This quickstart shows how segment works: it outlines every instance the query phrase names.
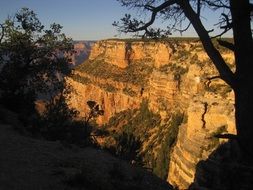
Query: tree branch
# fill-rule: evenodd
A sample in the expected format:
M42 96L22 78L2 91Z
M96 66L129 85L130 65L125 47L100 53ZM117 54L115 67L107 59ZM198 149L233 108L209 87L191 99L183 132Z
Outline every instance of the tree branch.
M188 30L191 25L191 22L189 22L189 24L183 29L172 28L175 29L173 30L180 32L180 34L181 34L186 31Z
M230 43L230 42L218 39L217 42L218 40L219 45L220 45L232 51L236 50L235 49L234 44Z
M3 25L4 24L0 24L2 32L1 30L0 44L2 42L4 35L5 29Z
M201 6L201 0L198 0L197 3L197 14L200 18Z
M223 8L230 9L230 6L224 4L223 2L219 1L220 4L218 4L215 2L213 2L213 0L209 1L205 1L207 4L208 5L211 7L219 8Z
M208 81L204 84L209 87L212 80L216 79L220 79L222 78L218 75L219 76L214 76L206 78L207 80Z
M183 0L179 0L178 3L182 9L183 9L186 16L190 21L198 34L205 50L217 69L219 71L221 79L222 79L233 88L235 84L234 74L227 65L219 52L214 46L209 36L200 19L193 9L188 1Z
M223 13L220 15L224 17L221 21L214 25L220 25L220 29L224 29L221 33L217 35L212 37L213 38L221 37L222 35L226 33L230 30L232 29L232 23L231 23L228 15L224 13ZM225 25L221 26L223 23L227 23Z
M237 139L237 135L231 134L216 134L218 135L214 135L214 137L224 139Z
M227 29L226 29L220 33L216 35L211 37L212 39L223 36L224 34L228 32L231 28ZM215 30L210 31L213 32Z
M154 23L157 13L162 10L176 3L178 1L176 0L170 0L166 1L160 5L156 7L151 7L145 9L153 11L152 12L152 14L150 19L147 23L142 26L138 28L136 28L134 32L136 32L140 31L145 30Z

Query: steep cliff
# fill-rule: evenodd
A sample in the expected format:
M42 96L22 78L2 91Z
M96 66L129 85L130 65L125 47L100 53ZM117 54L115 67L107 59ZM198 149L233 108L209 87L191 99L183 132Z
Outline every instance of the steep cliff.
M144 165L152 168L157 174L161 170L167 169L166 176L162 173L159 177L167 177L167 181L184 190L194 181L196 166L199 161L207 158L216 147L223 142L213 136L222 132L236 133L234 123L234 98L232 90L219 79L210 79L218 74L199 42L186 40L153 41L105 40L96 43L93 47L88 61L76 68L68 80L75 90L72 94L69 105L78 109L83 117L88 110L85 106L85 102L89 100L96 100L105 111L105 115L96 121L100 124L108 123L112 133L122 134L131 132L141 145L138 150L138 154L145 161ZM233 59L232 54L221 49L222 54L230 66L233 67ZM143 114L148 117L155 117L154 122L139 115L148 109L148 111ZM110 118L114 118L118 122L109 122ZM176 132L177 141L171 137ZM147 107L143 106L143 102L147 103ZM166 163L166 167L160 165Z
M172 51L171 47L165 42L153 42L155 41L148 42L136 41L131 41L107 40L105 41L101 41L95 44L92 49L91 54L89 58L91 60L102 60L110 64L116 65L121 68L125 68L134 62L146 62L153 63L156 68L160 66L168 63L171 55Z
M75 41L74 44L74 51L75 51L71 56L71 66L73 67L78 65L82 63L86 60L87 60L91 51L91 47L94 45L95 41Z

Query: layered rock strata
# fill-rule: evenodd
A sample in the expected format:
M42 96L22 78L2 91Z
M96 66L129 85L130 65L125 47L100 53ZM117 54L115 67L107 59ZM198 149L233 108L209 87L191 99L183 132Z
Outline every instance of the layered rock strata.
M134 42L130 42L114 40L107 40L105 41L101 41L95 44L92 49L89 59L93 61L94 60L102 60L106 62L117 66L121 68L125 68L133 62L144 61L153 62L156 68L162 65L168 64L172 51L171 47L169 47L167 43L161 42L140 42L142 41Z
M179 132L177 140L171 155L167 180L175 186L177 186L181 189L186 189L194 181L196 168L198 162L207 158L223 141L214 138L214 135L227 132L236 134L234 120L234 98L232 90L223 82L219 79L209 80L212 76L217 76L218 72L214 67L199 42L187 41L178 41L160 42L151 41L147 42L139 41L108 40L98 42L93 46L88 62L81 67L76 69L72 75L80 77L78 78L68 78L69 82L74 88L77 91L71 95L70 106L77 108L84 115L89 110L85 106L85 102L89 100L95 100L104 109L105 113L104 117L99 118L98 123L102 124L108 122L111 117L123 110L138 108L144 98L149 100L149 108L154 112L159 114L163 120L164 120L177 111L184 113L184 122L179 128ZM233 57L231 53L222 50L222 54L230 67L233 68ZM92 64L97 64L101 66L103 72L107 72L109 67L112 72L105 76L104 73L99 74L93 68L89 70ZM141 75L130 75L136 71L137 67ZM118 76L121 72L124 73L125 78ZM131 71L128 74L124 71ZM149 68L148 72L145 71Z

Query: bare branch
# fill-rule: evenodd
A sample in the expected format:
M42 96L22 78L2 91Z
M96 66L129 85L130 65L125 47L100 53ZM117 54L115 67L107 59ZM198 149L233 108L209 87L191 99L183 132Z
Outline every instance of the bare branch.
M214 137L224 139L237 139L237 135L231 134L216 134L218 135L214 135Z
M176 24L182 23L182 16L186 16L195 29L199 36L208 55L216 67L220 74L221 79L222 79L232 87L234 86L235 82L234 83L235 78L234 74L226 63L222 57L220 53L214 46L208 33L204 27L200 19L200 6L205 2L210 4L214 6L220 6L227 7L224 3L219 0L210 1L208 0L198 0L197 9L197 14L193 9L192 5L191 5L189 0L168 0L154 8L152 4L147 3L146 10L152 11L151 17L149 21L145 23L141 21L137 21L136 19L131 19L130 15L126 15L123 21L123 25L120 29L124 32L132 32L145 31L145 33L154 37L156 33L157 34L162 31L151 29L149 28L154 22L158 13L164 14L164 19L169 18L167 19L173 18L175 22L172 26L172 29L176 30ZM224 13L222 23L226 22L226 26L224 26L224 30L226 31L230 29L229 19ZM184 31L189 28L190 24L185 28L180 31ZM127 1L124 3L133 3L133 1ZM146 5L142 4L143 8Z
M140 31L144 30L153 24L155 20L157 13L162 10L176 3L176 0L169 0L167 1L166 1L160 5L152 9L152 13L150 21L148 22L144 25L142 27L136 28L134 32Z
M214 76L206 78L207 82L204 84L209 87L210 85L212 80L216 79L220 79L222 78L218 75L219 76Z
M133 32L146 31L147 35L149 32L148 28L154 23L154 22L158 13L163 13L162 11L177 2L177 0L168 0L161 4L156 7L154 7L149 4L143 5L144 4L140 5L145 9L149 11L151 11L151 16L149 21L145 23L136 19L132 19L131 16L132 15L126 14L124 18L121 19L122 24L121 26L119 22L115 22L114 21L113 26L116 26L120 32L128 33L129 32ZM124 2L123 0L123 5L128 6L129 6L134 3L132 2ZM139 4L138 7L140 6Z
M218 39L217 42L218 40L219 45L220 45L232 51L236 50L235 49L234 44L230 43L230 42Z
M219 8L223 8L230 9L230 6L227 5L222 2L223 1L217 0L215 1L211 0L207 0L205 1L207 4L208 5L211 7L213 7L217 9Z
M4 35L5 29L3 24L0 24L1 28L1 32L0 43L2 42Z
M221 21L214 25L220 25L220 29L224 29L222 32L216 35L211 37L211 38L215 38L220 37L226 33L230 30L231 30L233 26L231 20L227 14L223 13L220 15L224 18L221 19ZM221 25L223 24L225 23L225 25Z
M210 81L216 79L220 79L222 78L218 75L219 76L214 76L206 78L209 82Z
M232 29L230 28L228 29L226 29L220 33L216 35L211 37L211 39L218 38L216 37L221 37L222 36L230 30ZM213 30L212 29L212 31L213 31Z
M183 29L172 28L175 29L173 30L180 32L180 34L181 34L186 31L188 30L191 25L191 22L189 22L189 24Z
M221 79L222 79L228 84L233 88L235 84L234 80L235 80L234 74L230 69L224 60L219 52L214 46L209 36L200 19L196 13L193 9L188 1L183 0L179 0L179 4L184 11L184 12L186 16L190 21L192 23L202 42L205 50L219 72L220 74Z
M156 8L150 5L145 5L144 8L150 11L152 11Z
M201 0L198 0L197 3L197 14L200 18L201 6Z

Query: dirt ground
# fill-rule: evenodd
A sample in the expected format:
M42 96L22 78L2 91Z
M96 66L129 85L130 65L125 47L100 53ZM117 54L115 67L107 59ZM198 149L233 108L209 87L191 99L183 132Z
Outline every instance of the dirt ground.
M139 167L133 166L112 156L104 151L91 148L82 148L72 145L67 145L57 141L53 142L31 138L20 134L9 124L0 124L0 190L32 190L85 189L90 189L94 190L99 189L103 190L126 189L171 189L169 185L155 176Z

